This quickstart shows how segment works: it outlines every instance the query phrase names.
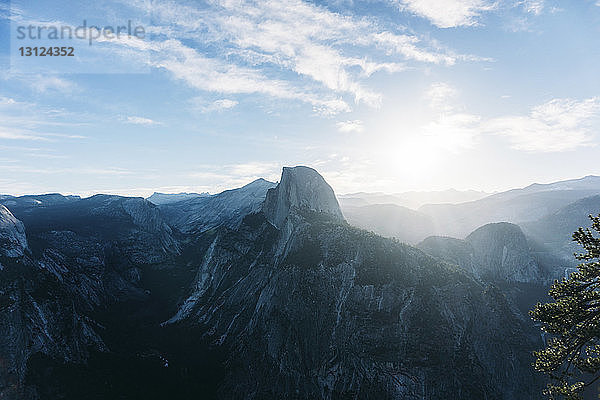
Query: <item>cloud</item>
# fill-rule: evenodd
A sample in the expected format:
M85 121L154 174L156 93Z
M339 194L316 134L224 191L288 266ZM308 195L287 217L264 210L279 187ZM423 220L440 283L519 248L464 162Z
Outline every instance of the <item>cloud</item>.
M594 134L600 123L600 98L595 97L579 101L572 99L554 99L545 103L532 108L528 115L520 116L508 116L492 119L484 123L482 127L483 131L506 137L514 149L529 152L558 152L572 150L580 147L593 145Z
M201 97L196 98L192 99L193 108L198 110L203 113L220 112L234 108L238 105L238 101L229 99L221 99L208 103Z
M480 123L483 119L479 116L462 111L462 107L457 104L457 99L459 95L459 91L453 86L444 82L438 82L430 85L429 89L424 94L425 99L429 101L430 107L435 114L431 122L421 127L419 132L422 137L417 141L418 145L447 152L457 153L465 149L469 149L474 147L480 132Z
M482 13L495 9L495 4L484 0L446 0L442 1L436 0L394 0L395 3L402 9L427 19L433 24L441 28L447 28L463 26L472 26L478 24L478 19Z
M3 172L14 173L37 174L51 175L58 174L79 175L102 176L118 176L131 175L135 172L123 168L113 167L103 168L105 167L87 167L83 166L79 167L63 168L50 168L46 167L42 168L30 167L20 164L18 165L0 166L0 174Z
M345 121L336 123L337 130L343 133L350 133L354 132L358 133L362 132L364 128L363 126L363 122L360 120L352 120L354 121L348 120L350 121Z
M0 139L23 140L48 140L40 135L38 135L33 132L22 130L4 126L0 126Z
M35 103L20 101L13 98L0 95L0 139L19 140L46 141L55 141L58 139L82 139L86 137L79 134L73 134L51 131L57 128L78 127L83 124L73 121L73 115L66 113L61 110L53 109L41 106ZM63 121L62 118L67 118L71 121Z
M433 83L424 95L429 100L432 108L438 115L430 122L420 128L420 134L430 139L430 145L454 152L473 147L482 135L493 135L507 138L512 149L528 152L557 152L573 150L580 147L593 145L594 134L600 124L600 98L596 97L582 100L566 99L554 99L540 105L534 106L526 115L508 115L490 118L464 112L463 107L456 104L457 90L447 83Z
M440 115L437 119L427 124L421 128L421 133L424 138L424 145L431 147L436 147L446 151L456 153L466 149L473 148L480 133L479 130L481 117L472 114L464 113L445 113Z
M428 99L431 107L435 110L440 111L449 111L453 109L454 105L452 101L458 94L458 92L455 88L448 84L441 82L432 84L425 94L426 99Z
M174 77L197 89L226 95L254 93L283 99L298 100L311 104L316 112L329 115L349 111L351 107L345 96L350 96L354 104L365 104L371 107L380 107L382 95L368 87L366 80L374 73L395 73L405 70L408 62L430 63L452 65L459 59L468 59L468 56L457 55L436 45L430 44L413 34L398 31L398 27L384 28L377 20L335 13L324 7L297 0L264 1L226 0L212 0L202 7L193 7L170 1L150 2L140 0L131 3L141 11L152 16L157 25L151 27L154 41L136 44L134 39L121 44L128 46L138 46L139 50L149 50L153 53L149 61L154 67L168 70Z
M129 116L126 118L126 122L129 123L133 124L150 126L153 125L161 125L161 123L151 119L143 117L135 116Z
M29 74L26 76L11 76L11 80L16 78L30 86L34 90L41 93L53 92L72 93L79 90L79 87L73 82L58 76L46 75L35 75Z
M152 51L153 57L147 61L154 67L166 70L176 79L184 82L195 89L221 94L261 94L277 98L291 100L298 100L311 104L316 111L323 114L335 114L349 111L350 107L345 101L339 98L329 98L295 87L292 83L285 80L269 78L257 70L248 67L232 64L216 58L207 57L191 47L184 45L181 41L174 39L168 39L163 41L144 42L139 40L130 40L123 44L133 49L138 49L142 51Z
M195 187L202 191L208 191L212 193L245 185L257 179L262 178L275 182L279 179L283 164L276 162L264 162L251 161L242 163L218 165L201 165L197 166L196 170L188 174L189 178L200 181Z
M535 15L540 15L544 9L545 5L545 0L523 0L523 8L524 8L526 12L531 13Z
M381 105L382 95L367 84L372 74L385 73L393 74L411 68L411 63L423 63L452 65L458 60L480 60L476 57L456 54L433 41L421 38L407 29L376 18L336 13L325 7L300 0L209 0L200 6L171 1L120 0L128 7L133 7L142 13L138 17L151 17L152 25L147 26L145 39L109 39L101 37L94 49L99 56L121 57L131 68L150 67L165 70L174 78L198 90L230 96L238 94L255 94L307 103L319 114L332 115L350 111L353 105L364 104L375 109ZM53 78L45 84L38 85L39 90L73 90L68 81ZM26 16L18 14L19 21L30 21Z

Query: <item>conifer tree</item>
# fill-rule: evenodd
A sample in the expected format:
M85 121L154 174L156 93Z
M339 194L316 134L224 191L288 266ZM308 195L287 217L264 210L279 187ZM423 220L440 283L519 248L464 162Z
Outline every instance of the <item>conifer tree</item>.
M600 375L600 236L600 215L596 217L590 216L592 228L579 228L573 235L573 240L583 247L583 252L574 256L581 261L576 272L571 273L569 277L555 282L548 293L555 301L544 304L538 303L531 312L533 319L541 322L543 330L548 333L549 338L545 348L535 353L536 360L534 365L536 369L549 375L551 380L546 390L551 399L580 399L585 387L599 383Z

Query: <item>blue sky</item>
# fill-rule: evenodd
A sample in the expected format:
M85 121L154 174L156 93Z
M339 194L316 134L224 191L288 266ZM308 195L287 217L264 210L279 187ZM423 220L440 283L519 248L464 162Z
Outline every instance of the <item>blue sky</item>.
M599 151L600 135L600 3L596 0L564 1L538 0L353 0L310 1L294 0L127 1L107 0L90 2L82 9L81 2L4 0L0 5L0 193L18 194L48 192L88 194L104 192L145 196L153 192L216 191L239 186L261 176L276 181L283 165L310 165L321 172L337 192L462 189L497 190L600 173ZM132 21L146 30L143 38L100 39L90 46L86 40L54 41L75 48L76 57L20 57L18 46L41 46L52 42L44 39L18 41L17 26L80 26L84 18L89 25L116 26Z

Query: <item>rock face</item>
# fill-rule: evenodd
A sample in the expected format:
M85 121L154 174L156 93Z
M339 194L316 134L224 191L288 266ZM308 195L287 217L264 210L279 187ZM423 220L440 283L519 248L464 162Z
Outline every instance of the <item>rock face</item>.
M573 258L573 253L578 253L583 250L577 243L572 240L572 234L580 227L585 227L590 225L589 214L596 215L600 214L600 195L583 198L568 205L555 212L540 219L523 225L524 231L546 246L552 248L560 256L574 265L578 262Z
M83 287L71 287L65 283L61 274L67 275L68 269L64 259L56 252L45 253L39 261L31 258L23 223L14 217L6 207L0 205L0 260L4 265L0 264L0 398L10 400L39 398L34 388L24 384L29 358L36 353L45 354L66 362L83 362L90 348L102 349L104 345L86 318L80 313L84 303L91 301L75 294L75 289L83 290Z
M473 256L475 265L479 265L478 275L488 280L504 280L516 282L545 282L548 277L544 276L544 272L530 253L528 242L520 228L516 225L508 223L493 223L482 226L470 234L465 240L473 246L474 251Z
M480 278L480 273L488 267L482 268L475 264L475 250L470 242L463 240L449 237L437 236L430 236L417 245L418 248L435 257L446 262L457 265L466 271L472 273L475 277Z
M212 343L226 352L228 369L220 388L220 398L420 399L486 398L491 399L527 399L535 397L542 383L530 370L531 351L541 344L539 336L514 314L502 292L479 283L470 275L428 256L416 249L349 226L343 222L331 191L313 171L302 168L301 172L312 184L300 184L294 169L285 169L279 186L268 194L262 212L246 216L237 230L220 229L207 232L202 241L205 249L193 285L178 311L167 323L201 327Z
M273 398L310 399L404 399L435 400L456 399L521 400L537 398L543 384L531 369L532 351L542 345L540 336L514 308L498 286L487 284L470 272L433 257L416 248L349 226L344 220L331 188L316 171L305 167L285 168L278 186L263 180L219 195L156 206L143 199L108 196L61 200L47 205L15 199L13 214L25 224L30 251L8 261L0 275L0 398L9 400L57 398L182 398L258 399ZM501 249L489 244L498 228L476 233L467 243L475 260L486 260L510 276L523 277L513 268L511 250L520 248L507 239ZM507 227L508 236L517 234Z
M529 241L518 226L510 223L491 223L478 228L463 240L447 237L429 237L416 246L430 254L445 261L455 264L472 273L478 278L488 282L510 282L531 283L543 285L553 278L553 272L549 266L543 266L535 256Z
M276 227L281 228L288 215L295 210L307 210L327 214L343 222L343 217L333 190L325 181L313 168L301 166L291 168L289 167L284 167L280 182L277 187L268 191L266 197L263 207L263 211L267 219Z
M14 217L7 208L0 204L0 256L9 257L19 257L23 256L28 246L23 223Z
M208 193L183 193L171 194L155 192L146 199L156 205L169 204L187 200L194 199L200 197L208 197L211 195Z
M105 352L109 350L100 334L106 331L106 321L96 319L98 312L119 303L147 298L141 280L142 270L150 265L168 262L179 254L179 245L172 236L171 228L165 223L156 207L143 199L100 195L85 199L62 199L54 195L49 199L43 196L10 199L15 213L23 222L18 221L4 206L0 206L1 236L10 240L2 242L1 251L10 258L0 256L4 268L0 271L0 398L10 400L53 398L53 394L40 395L37 390L46 389L27 384L27 373L48 373L29 366L34 358L45 357L58 365L77 365L86 362L91 352ZM23 224L29 236L26 242Z
M228 190L213 196L199 197L189 200L161 205L160 210L173 227L185 233L199 233L220 226L235 228L240 224L245 215L259 211L264 201L268 190L275 187L274 183L262 179L258 179L238 189Z

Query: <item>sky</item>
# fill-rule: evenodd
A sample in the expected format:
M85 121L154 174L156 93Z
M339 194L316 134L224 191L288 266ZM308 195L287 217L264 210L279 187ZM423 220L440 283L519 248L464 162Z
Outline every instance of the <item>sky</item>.
M338 193L373 191L392 193L414 190L474 189L491 192L589 175L600 175L600 1L504 0L255 0L170 1L166 0L98 0L93 2L0 0L0 194L56 193L88 195L100 193L146 196L154 192L217 192L242 185L261 177L277 182L283 166L308 165L318 170ZM74 57L21 57L20 46L73 46ZM81 38L50 38L50 28L80 27ZM115 35L116 27L129 25L142 28L137 35Z

